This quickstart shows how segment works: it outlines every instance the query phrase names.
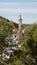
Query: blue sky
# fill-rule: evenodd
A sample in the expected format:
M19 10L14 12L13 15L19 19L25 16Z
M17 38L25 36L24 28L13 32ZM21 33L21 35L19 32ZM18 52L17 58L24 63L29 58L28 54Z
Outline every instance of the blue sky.
M13 20L13 21L18 23L18 18L20 14L22 15L23 23L28 24L36 22L37 24L37 0L0 0L0 16L2 16L8 19Z
M0 0L0 2L37 2L37 0Z

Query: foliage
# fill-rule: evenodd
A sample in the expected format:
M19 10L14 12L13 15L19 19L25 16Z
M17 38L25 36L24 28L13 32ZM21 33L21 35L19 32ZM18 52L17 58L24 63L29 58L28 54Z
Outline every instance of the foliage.
M33 65L37 64L37 24L34 24L30 26L25 29L24 35L23 48L26 50L27 54L26 59L27 57L29 58L25 61L28 61L28 65Z
M4 20L0 19L0 46L1 48L3 44L4 47L5 42L5 38L11 35L12 34L12 30L13 28L12 27L14 26L9 25L7 21L3 19Z
M19 44L21 44L21 48L15 51L14 49L13 52L11 55L10 59L6 62L5 61L6 64L4 65L37 65L37 24L33 24L31 25L25 29L24 34L24 39L20 40L19 39Z

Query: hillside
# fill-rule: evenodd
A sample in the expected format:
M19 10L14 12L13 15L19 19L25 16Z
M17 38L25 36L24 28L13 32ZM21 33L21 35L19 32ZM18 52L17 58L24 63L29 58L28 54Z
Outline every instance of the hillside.
M18 24L13 21L7 19L1 16L0 17L0 21L3 20L7 22L8 22L8 24L12 26L13 24L13 28L17 28L18 30ZM22 24L22 25L24 28L30 25L28 24Z
M1 16L0 17L0 21L3 20L7 22L8 22L8 24L12 26L13 24L14 28L18 28L18 24L5 18Z

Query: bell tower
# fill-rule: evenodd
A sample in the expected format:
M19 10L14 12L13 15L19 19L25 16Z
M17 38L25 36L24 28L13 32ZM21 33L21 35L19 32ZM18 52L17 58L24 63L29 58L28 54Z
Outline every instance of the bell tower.
M21 34L22 26L22 20L21 15L19 15L18 24L19 22L18 30Z

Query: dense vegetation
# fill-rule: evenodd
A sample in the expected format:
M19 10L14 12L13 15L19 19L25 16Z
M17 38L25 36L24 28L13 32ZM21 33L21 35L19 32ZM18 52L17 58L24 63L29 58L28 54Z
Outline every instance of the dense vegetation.
M0 62L0 65L33 65L37 65L37 24L33 24L31 25L25 29L24 34L24 39L23 39L19 41L19 44L21 44L21 48L17 51L17 49L15 52L15 49L11 55L10 59L6 62L5 62L2 64ZM3 20L4 21L0 21L0 48L4 48L3 47L5 43L5 39L6 37L11 35L12 33L12 28L7 22Z
M12 33L13 26L9 25L7 21L8 20L0 19L0 49L4 48L1 46L4 46L5 42L5 38L11 35Z

